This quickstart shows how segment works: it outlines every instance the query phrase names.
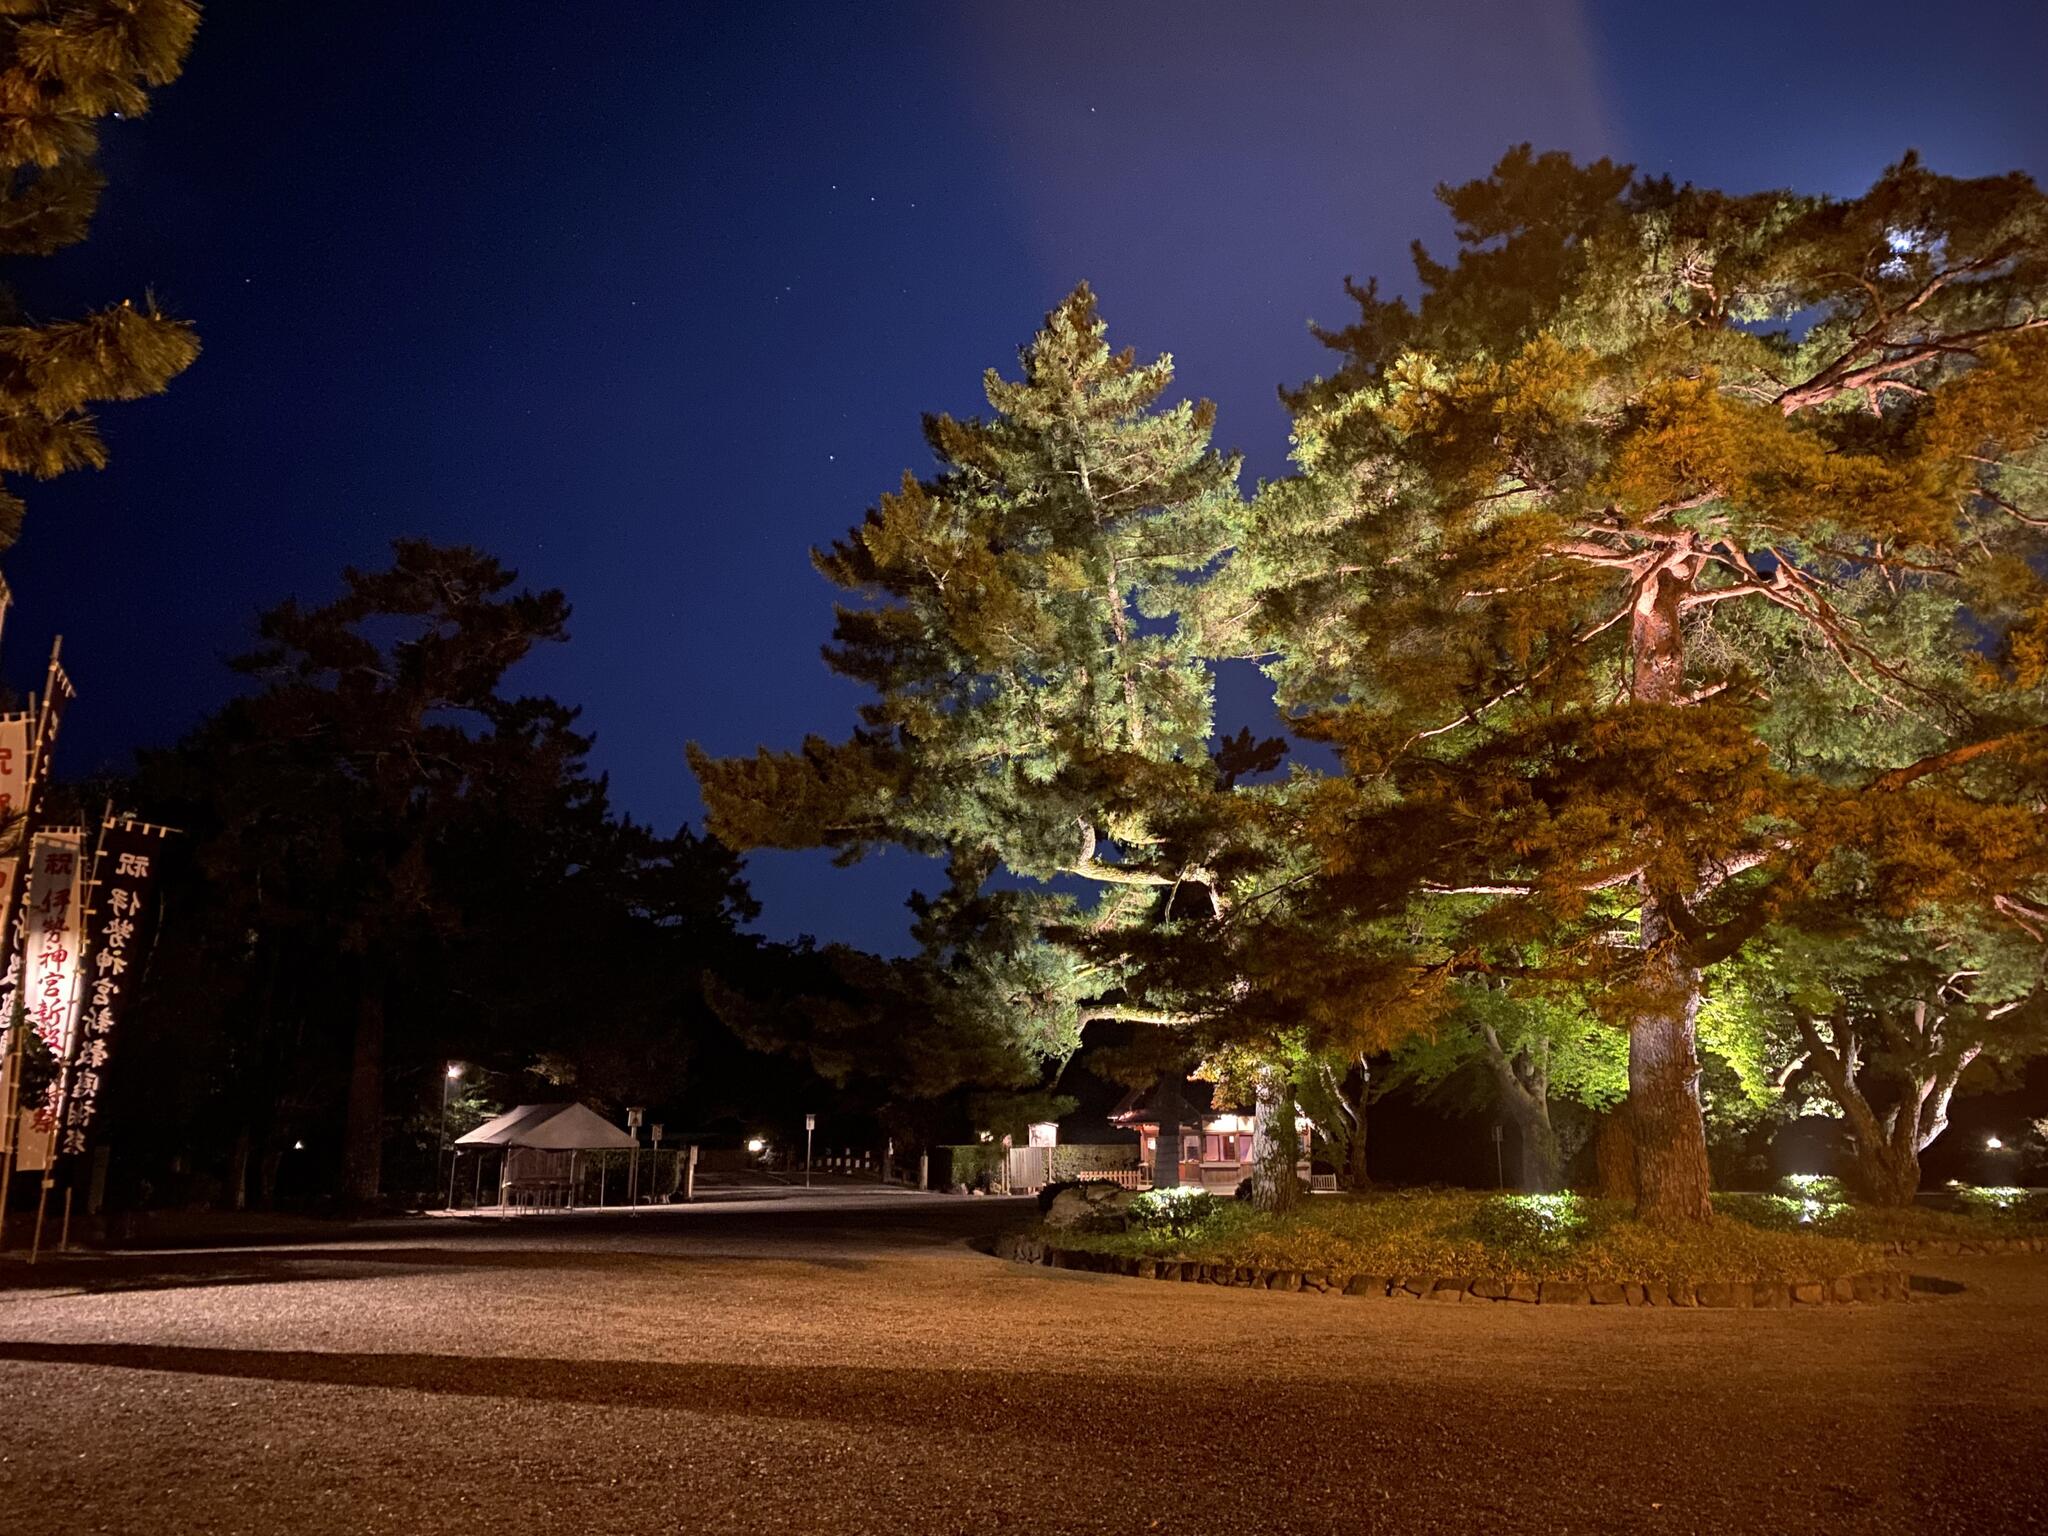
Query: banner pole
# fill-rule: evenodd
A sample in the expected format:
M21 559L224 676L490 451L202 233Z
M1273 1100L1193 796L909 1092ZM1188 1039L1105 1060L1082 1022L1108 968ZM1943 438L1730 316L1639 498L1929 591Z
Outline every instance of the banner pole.
M54 1181L46 1174L39 1188L36 1218L33 1233L29 1264L33 1267L38 1261L49 1191Z
M59 1252L70 1252L69 1234L72 1214L74 1190L68 1182L64 1194Z
M6 1116L6 1137L4 1154L0 1154L0 1253L4 1253L4 1243L7 1197L16 1168L19 1131L20 1078L24 1065L22 1049L23 1024L11 1024L8 1031L6 1092L0 1096Z

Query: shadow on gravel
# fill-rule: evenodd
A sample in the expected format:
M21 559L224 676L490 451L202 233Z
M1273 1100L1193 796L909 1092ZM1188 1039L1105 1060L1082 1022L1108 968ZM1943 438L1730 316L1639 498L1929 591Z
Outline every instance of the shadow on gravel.
M834 1269L865 1269L864 1262L845 1258L800 1254L729 1254L695 1249L680 1253L602 1252L570 1250L413 1247L395 1246L355 1249L324 1246L305 1249L58 1259L37 1267L9 1266L0 1270L0 1295L21 1291L103 1294L249 1285L337 1281L422 1273L449 1268L484 1270L641 1273L666 1268L681 1270L719 1260L780 1261Z
M1914 1274L1909 1276L1909 1290L1916 1299L1922 1296L1945 1296L1959 1294L1968 1289L1963 1283L1929 1275Z
M143 1371L302 1385L363 1388L541 1402L678 1408L700 1413L958 1430L961 1372L897 1367L807 1366L515 1358L426 1354L278 1351L109 1343L0 1342L0 1362ZM1041 1416L1032 1428L1035 1439L1093 1441L1099 1416L1127 1412L1129 1385L1116 1379L1093 1380L1055 1372L971 1372L972 1388L991 1402L1057 1402L1061 1411Z

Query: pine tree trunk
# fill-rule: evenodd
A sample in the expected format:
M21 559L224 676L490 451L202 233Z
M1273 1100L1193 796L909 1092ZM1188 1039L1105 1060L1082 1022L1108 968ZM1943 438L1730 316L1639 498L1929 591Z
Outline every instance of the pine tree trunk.
M1158 1188L1172 1188L1179 1184L1179 1164L1184 1126L1187 1122L1186 1080L1175 1070L1162 1076L1155 1088L1153 1110L1159 1120L1153 1157L1153 1185Z
M1711 1221L1710 1180L1703 1115L1698 1094L1699 1066L1694 1025L1700 1000L1700 975L1680 950L1675 935L1668 935L1654 899L1646 899L1643 914L1645 1004L1631 1021L1627 1112L1635 1151L1636 1213L1643 1221Z
M1259 1068L1256 1081L1251 1183L1251 1203L1256 1210L1272 1213L1286 1211L1298 1204L1300 1196L1297 1169L1299 1145L1292 1083L1281 1069L1270 1065Z
M1595 1135L1596 1187L1600 1198L1633 1204L1637 1201L1635 1151L1626 1102L1601 1115Z
M236 1135L231 1151L227 1183L231 1210L239 1212L247 1208L247 1190L253 1138L249 1129L245 1125Z
M1648 1221L1711 1221L1710 1186L1704 1123L1699 1097L1695 1022L1700 1000L1700 977L1667 918L1661 893L1645 887L1641 918L1644 1005L1631 1021L1628 1112L1634 1145L1638 1217ZM1630 700L1637 705L1676 707L1684 702L1686 664L1681 604L1705 562L1696 552L1664 564L1641 589L1630 621Z
M1162 1189L1176 1187L1179 1182L1179 1157L1182 1141L1182 1123L1176 1115L1163 1117L1157 1129L1157 1138L1153 1159L1152 1182L1154 1187Z
M381 1162L383 1123L383 1052L385 1025L384 983L381 968L367 962L362 970L346 1110L343 1181L343 1198L356 1204L374 1204L381 1192Z

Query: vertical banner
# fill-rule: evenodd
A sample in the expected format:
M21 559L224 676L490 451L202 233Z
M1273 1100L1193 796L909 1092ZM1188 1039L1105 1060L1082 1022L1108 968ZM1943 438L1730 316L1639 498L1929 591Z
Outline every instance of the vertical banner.
M94 862L92 904L85 921L90 954L84 1014L67 1065L65 1090L62 1096L60 1156L82 1154L95 1117L116 1025L135 994L157 922L160 865L167 828L111 817L103 826Z
M28 805L33 721L28 714L0 714L0 854L13 855L19 852L21 830Z
M69 1053L79 1001L84 908L83 829L67 828L39 831L32 836L24 918L23 1006L26 1020L52 1056L61 1062Z
M44 693L32 715L18 810L9 844L7 833L0 831L0 854L13 853L18 861L12 865L0 865L0 873L19 877L22 834L32 826L41 787L64 714L76 693L61 662L61 636L54 640L46 672ZM4 978L0 980L0 1032L11 1028L24 958L27 895L22 884L11 881L0 888L0 941L7 955ZM14 744L11 734L0 734L0 748Z
M18 1108L13 1078L19 1067L11 1035L19 959L14 937L17 926L16 903L33 781L31 769L34 718L28 713L0 714L0 954L6 957L0 967L0 1145L17 1149L17 1167L41 1168L45 1163L31 1160L18 1125L33 1123L33 1111ZM4 619L7 602L4 580L0 580L0 619Z

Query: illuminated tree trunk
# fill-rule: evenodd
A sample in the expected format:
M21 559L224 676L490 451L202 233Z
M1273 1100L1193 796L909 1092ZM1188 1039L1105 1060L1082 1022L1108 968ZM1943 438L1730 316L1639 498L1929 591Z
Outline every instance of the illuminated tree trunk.
M1635 1150L1626 1101L1601 1116L1595 1136L1596 1186L1600 1198L1634 1204L1637 1198Z
M1521 1048L1511 1058L1490 1023L1479 1026L1487 1059L1496 1079L1500 1105L1516 1125L1520 1152L1520 1186L1532 1192L1551 1192L1559 1186L1558 1147L1548 1111L1548 1045Z
M1637 1215L1646 1221L1711 1221L1709 1164L1699 1090L1696 1019L1701 997L1701 977L1668 913L1681 897L1644 887L1640 921L1642 1003L1631 1018L1628 1111L1634 1144ZM1642 580L1631 626L1631 698L1635 704L1676 708L1684 703L1685 660L1680 603L1704 563L1698 555L1676 550Z
M1343 1188L1353 1191L1371 1188L1368 1164L1368 1118L1370 1083L1370 1067L1367 1058L1359 1056L1356 1072L1357 1090L1349 1105L1351 1113L1351 1132L1343 1174Z
M1281 1212L1293 1208L1301 1198L1297 1170L1299 1147L1293 1085L1283 1070L1271 1065L1260 1067L1256 1080L1251 1182L1251 1204L1262 1212Z
M1661 911L1647 900L1642 918L1646 950L1644 978L1646 1002L1631 1021L1628 1112L1635 1153L1638 1216L1644 1220L1705 1222L1711 1219L1709 1163L1699 1092L1700 1071L1695 1026L1700 997L1700 977L1673 935L1666 933Z
M1894 1073L1896 1101L1882 1116L1872 1106L1857 1081L1863 1045L1856 1028L1845 1016L1837 1015L1826 1038L1813 1021L1801 1015L1797 1021L1816 1072L1840 1110L1850 1137L1860 1187L1871 1200L1890 1206L1909 1206L1918 1194L1921 1153L1947 1129L1949 1105L1962 1074L1981 1052L1979 1043L1945 1046L1940 1036L1945 1019L1924 1001L1915 1004L1908 1019L1894 1023L1888 1035L1893 1049L1917 1047L1924 1068Z

